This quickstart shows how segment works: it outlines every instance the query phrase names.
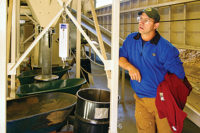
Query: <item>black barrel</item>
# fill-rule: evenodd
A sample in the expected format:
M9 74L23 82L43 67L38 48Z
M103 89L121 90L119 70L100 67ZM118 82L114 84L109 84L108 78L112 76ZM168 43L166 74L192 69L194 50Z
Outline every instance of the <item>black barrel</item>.
M109 90L101 89L93 89L90 88L86 89L82 89L77 92L77 97L78 97L76 106L75 115L74 129L74 133L108 133L109 122L110 102L110 92Z

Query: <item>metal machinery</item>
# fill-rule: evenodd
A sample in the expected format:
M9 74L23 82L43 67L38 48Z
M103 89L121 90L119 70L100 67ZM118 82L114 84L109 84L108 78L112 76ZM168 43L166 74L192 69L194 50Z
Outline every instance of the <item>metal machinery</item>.
M121 7L122 8L120 21L122 22L121 25L122 32L120 32L121 37L126 34L132 30L134 31L137 24L134 21L135 12L151 5L153 5L158 8L161 12L162 17L164 22L162 24L160 30L167 38L179 43L180 35L187 35L186 30L193 34L200 33L195 30L199 30L198 24L198 20L196 20L195 16L198 16L197 9L192 6L199 5L198 0L158 0L154 1L150 0L145 0L141 1L137 0L130 0L122 2ZM82 19L80 23L82 27L80 27L78 22L74 18L77 10L77 14L80 14L80 9L79 12L77 6L81 2L77 0L70 1L72 0L27 0L30 10L22 7L21 13L29 16L33 16L34 20L43 28L39 35L35 36L35 40L33 42L24 54L19 58L17 63L13 66L13 62L8 64L8 74L14 75L16 69L19 65L33 48L33 47L37 47L37 42L48 32L50 27L60 27L55 25L59 20L59 18L65 9L66 15L74 22L73 27L74 32L69 32L75 34L76 26L82 33L84 37L85 37L89 44L93 44L82 29L83 26L88 31L93 35L98 36L98 34L95 30L95 23L84 15L81 15ZM116 0L113 4L111 9L111 5L97 9L97 15L99 24L104 25L99 27L102 32L102 38L104 42L108 47L106 48L111 48L111 41L113 45L113 40L111 40L111 32L109 31L111 28L111 18L115 20L115 22L112 21L112 26L115 26L114 31L112 31L118 35L117 27L118 19L116 18L119 13L118 1ZM200 115L199 111L194 108L193 103L199 103L199 93L192 93L189 97L190 102L187 103L185 109L189 115L188 116L193 122L199 125L199 119ZM115 123L116 119L112 119L118 114L112 109L116 108L117 94L112 92L111 93L111 123ZM92 45L91 46L97 55L98 55L105 65L106 70L110 70L112 66L106 65L107 64L112 63L107 60L101 56L99 51ZM71 7L76 10L72 10L73 13L71 15L68 9L63 8L63 2L67 2L65 4L69 6L69 2L73 3ZM183 46L189 49L200 49L199 46L191 46L185 45ZM182 39L181 42L185 40L185 42L193 42L193 37L189 36L187 41L186 38ZM88 6L89 0L80 1L85 3L83 7L87 7L90 11L90 6ZM65 65L66 64L62 62L66 60L67 55L59 55L64 58L61 63ZM74 43L80 38L68 39ZM116 124L111 124L114 130L116 129ZM195 44L198 45L199 43L198 39L195 39ZM53 55L53 62L58 59ZM181 24L177 23L182 16L183 20L181 18ZM124 41L120 37L120 45ZM170 37L170 27L173 29ZM116 89L111 89L111 91L116 91L118 87L114 88ZM4 15L6 13L1 13L2 17L6 17ZM115 10L115 14L112 14L112 10ZM0 8L2 12L6 9ZM111 53L117 57L115 52ZM175 36L174 33L178 33L178 36ZM176 45L181 48L183 45ZM187 18L187 22L182 21ZM88 11L84 10L84 14ZM184 12L180 15L180 11ZM171 23L170 19L174 19ZM42 58L41 59L37 59L42 62ZM188 29L187 26L192 26ZM131 11L131 18L129 15ZM186 10L190 12L188 14ZM74 38L77 35L73 35ZM114 39L117 39L116 35ZM119 44L116 41L115 44ZM4 86L4 83L0 84ZM122 95L122 101L123 99L123 93ZM64 21L59 21L62 23ZM55 41L53 39L53 44ZM4 77L0 79L5 79ZM177 28L173 28L174 27L179 27ZM55 51L55 48L52 49ZM47 74L50 75L50 72ZM4 52L0 52L2 54ZM65 52L62 54L66 54ZM111 78L112 80L115 78ZM115 79L116 81L119 79ZM113 84L111 88L113 88ZM5 69L5 67L2 68ZM113 75L112 76L117 77Z
M41 65L42 71L42 75L39 75L35 77L36 80L47 81L53 80L56 79L60 78L56 75L52 75L52 30L50 29L49 31L45 33L45 34L41 40L40 42L41 50L40 55L41 53L42 59Z
M78 42L76 47L77 51L76 53L77 73L80 73L80 38L81 38L80 33L82 34L96 54L97 54L104 64L105 66L105 70L112 73L112 75L108 76L108 85L111 91L110 108L110 125L109 132L117 132L117 121L116 114L117 116L118 90L118 84L117 86L118 78L118 52L112 52L112 60L107 60L101 53L94 45L90 39L80 25L81 23L81 1L77 0L74 0L77 7L77 20L72 14L68 8L67 8L72 1L73 0L26 0L31 11L23 13L38 26L42 27L42 30L35 37L32 43L28 47L24 53L16 59L11 62L13 63L8 62L8 75L13 75L10 77L14 77L16 74L17 69L25 58L27 57L32 50L40 41L42 46L41 45L42 55L42 75L34 78L42 80L41 79L49 81L55 78L52 74L51 67L52 62L51 61L52 43L51 45L52 37L52 30L56 25L61 15L64 13L68 16L78 29L76 41ZM115 25L119 25L119 0L115 0L117 1L113 1L113 10L116 14L113 14L113 25L113 29L112 40L112 44L119 44L118 34L120 29ZM69 58L67 51L69 51L68 47L68 43L65 44L67 45L61 44L60 55L63 63ZM69 27L65 24L61 24L61 28L63 34L69 34L65 31L69 30L64 28ZM15 10L16 4L19 10L20 2L19 0L13 0L13 9ZM112 51L118 51L120 45L113 45ZM68 42L68 35L66 35L66 38L62 38L60 42ZM6 131L6 127L4 122L2 130L1 131L2 133ZM11 90L15 95L15 87ZM1 3L0 2L0 6L4 6L5 2ZM98 30L98 24L96 21L95 25ZM92 0L90 0L91 7L93 5ZM19 12L13 16L21 14ZM17 21L13 19L13 24ZM15 80L15 78L11 78L11 81ZM80 74L75 75L79 78ZM61 49L65 49L65 53ZM14 34L17 31L13 31ZM3 15L2 17L6 19ZM3 116L2 119L5 120ZM31 18L30 13L32 16ZM99 30L96 31L99 32ZM101 40L102 42L102 37ZM13 98L15 97L10 97ZM3 113L5 112L0 112Z

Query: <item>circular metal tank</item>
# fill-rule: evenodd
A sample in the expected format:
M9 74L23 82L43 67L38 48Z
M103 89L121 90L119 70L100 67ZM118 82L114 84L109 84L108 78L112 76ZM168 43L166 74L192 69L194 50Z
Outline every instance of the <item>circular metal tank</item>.
M108 131L109 124L110 98L110 92L109 90L101 89L96 89L88 88L86 89L82 89L77 92L77 98L78 96L77 103L75 113L74 132L75 133L107 133Z

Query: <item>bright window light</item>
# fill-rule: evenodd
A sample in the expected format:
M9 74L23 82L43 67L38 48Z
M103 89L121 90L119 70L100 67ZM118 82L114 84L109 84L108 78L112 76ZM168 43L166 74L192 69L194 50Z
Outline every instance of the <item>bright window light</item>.
M96 8L97 8L108 5L112 4L112 0L96 0ZM124 0L119 0L122 1Z
M107 5L112 4L112 0L96 0L96 8L101 7Z

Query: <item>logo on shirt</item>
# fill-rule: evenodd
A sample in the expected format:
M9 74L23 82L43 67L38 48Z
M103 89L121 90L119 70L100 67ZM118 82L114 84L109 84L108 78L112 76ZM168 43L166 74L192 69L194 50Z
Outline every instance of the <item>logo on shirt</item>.
M156 56L156 54L154 53L152 53L152 56Z

